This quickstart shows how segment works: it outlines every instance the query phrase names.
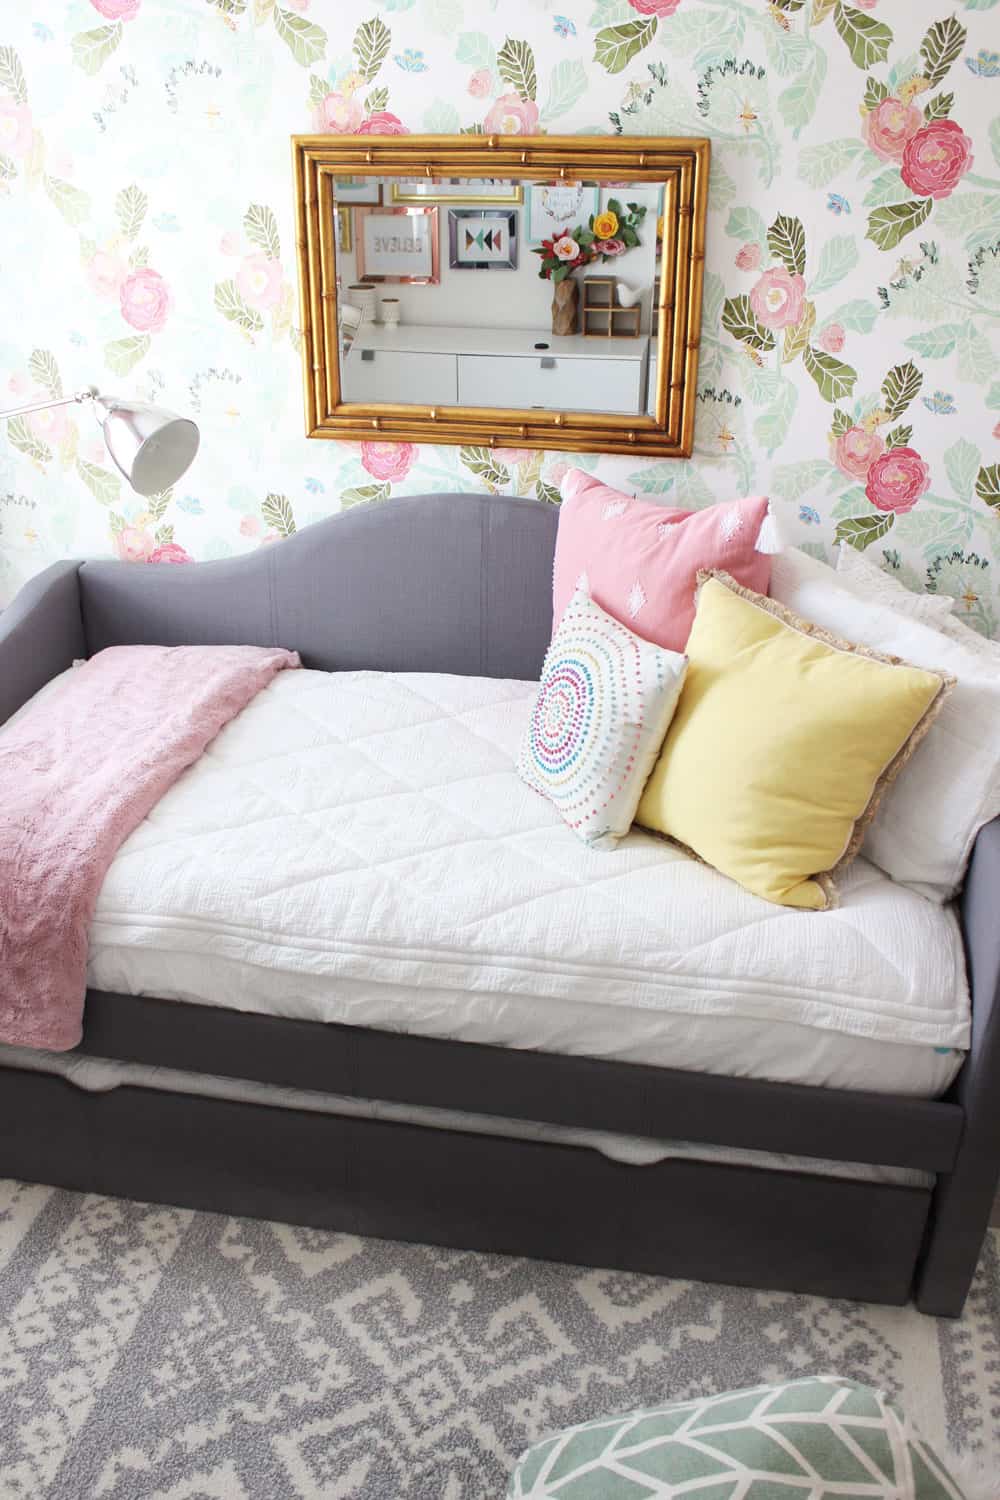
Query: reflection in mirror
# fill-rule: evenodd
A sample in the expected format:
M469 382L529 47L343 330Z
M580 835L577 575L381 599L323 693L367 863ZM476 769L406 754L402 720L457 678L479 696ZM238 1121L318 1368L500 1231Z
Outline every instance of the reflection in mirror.
M341 400L347 403L495 408L637 415L656 413L657 313L664 189L656 184L515 181L494 179L355 179L335 178Z

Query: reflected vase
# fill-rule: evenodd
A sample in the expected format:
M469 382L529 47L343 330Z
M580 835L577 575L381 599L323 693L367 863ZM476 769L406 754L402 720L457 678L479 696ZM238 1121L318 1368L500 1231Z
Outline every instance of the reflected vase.
M552 305L552 332L554 336L570 336L577 332L579 287L571 275L554 285Z

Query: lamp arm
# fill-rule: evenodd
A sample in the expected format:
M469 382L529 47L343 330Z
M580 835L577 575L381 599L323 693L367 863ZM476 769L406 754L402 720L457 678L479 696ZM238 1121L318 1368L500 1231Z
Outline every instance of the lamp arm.
M68 397L49 399L0 411L0 421L40 411L77 403L82 403L93 400L99 395L95 387L88 387Z

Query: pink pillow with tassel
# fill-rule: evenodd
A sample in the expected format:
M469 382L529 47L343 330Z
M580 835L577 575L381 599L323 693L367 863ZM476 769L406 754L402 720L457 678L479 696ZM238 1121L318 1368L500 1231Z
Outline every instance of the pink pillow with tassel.
M699 512L666 507L623 495L579 469L567 472L561 486L562 503L555 550L553 590L553 627L557 626L577 587L583 587L599 606L639 635L667 649L683 653L694 620L696 579L699 569L723 569L744 587L766 595L770 580L772 552L778 550L766 496L719 503Z

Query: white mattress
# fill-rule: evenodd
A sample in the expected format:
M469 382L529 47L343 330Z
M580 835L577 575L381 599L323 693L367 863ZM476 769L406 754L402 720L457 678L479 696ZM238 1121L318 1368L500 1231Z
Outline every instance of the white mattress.
M843 879L840 909L812 915L767 904L659 839L635 831L614 852L592 852L565 827L549 804L518 781L513 764L536 688L529 683L444 675L298 672L282 673L213 743L124 844L105 880L90 933L89 983L94 987L294 1017L712 1072L930 1097L947 1087L968 1044L969 1012L960 935L956 918L858 860Z
M0 1047L0 1066L60 1076L86 1092L103 1093L126 1086L347 1117L496 1136L593 1150L621 1164L641 1167L669 1160L694 1160L837 1177L858 1181L925 1188L933 1186L935 1175L914 1169L801 1157L749 1149L713 1147L697 1143L660 1140L565 1126L350 1096L332 1095L251 1081L67 1053Z

